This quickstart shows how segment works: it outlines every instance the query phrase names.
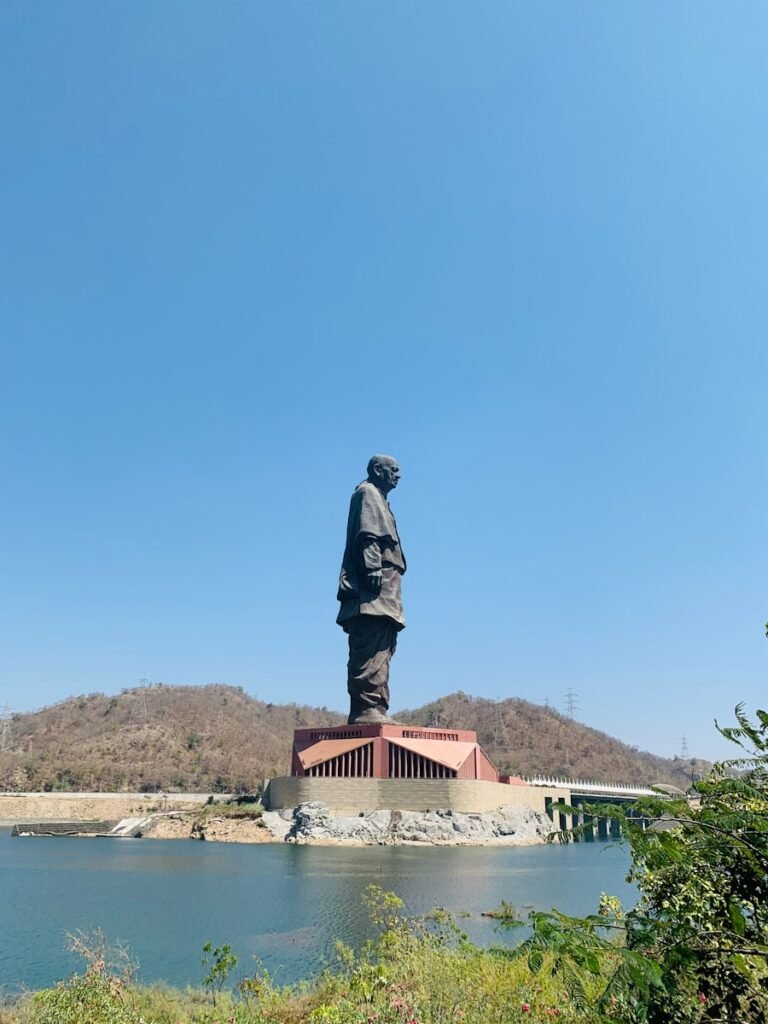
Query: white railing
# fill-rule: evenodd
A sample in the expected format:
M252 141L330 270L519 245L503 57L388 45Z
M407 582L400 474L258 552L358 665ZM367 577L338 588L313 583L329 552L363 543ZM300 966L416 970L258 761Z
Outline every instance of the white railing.
M551 788L564 788L589 793L599 793L607 795L632 796L649 796L658 795L655 790L645 787L572 779L561 777L552 777L538 776L524 777L524 781L533 786L545 786Z

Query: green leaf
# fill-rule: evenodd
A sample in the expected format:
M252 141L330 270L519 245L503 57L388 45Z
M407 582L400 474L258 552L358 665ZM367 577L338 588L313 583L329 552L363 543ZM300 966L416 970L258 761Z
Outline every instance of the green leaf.
M746 929L746 920L740 906L732 898L728 903L728 911L731 923L736 934L740 936L744 936Z
M534 949L529 953L528 960L528 966L532 973L538 973L541 969L544 963L544 957L543 952L539 949Z

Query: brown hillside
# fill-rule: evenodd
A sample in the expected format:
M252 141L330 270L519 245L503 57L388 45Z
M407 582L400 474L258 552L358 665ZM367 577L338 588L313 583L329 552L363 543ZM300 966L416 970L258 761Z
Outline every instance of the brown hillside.
M0 752L0 790L22 790L252 792L264 777L288 773L293 728L300 726L340 724L345 717L326 709L264 703L245 694L241 688L218 685L195 687L156 684L125 691L114 697L97 694L73 698L33 713L13 715L7 751ZM618 782L665 783L686 787L696 763L667 760L644 753L545 708L517 699L497 702L455 694L397 716L400 721L475 729L484 748L502 771L570 775Z
M471 697L459 692L414 710L397 713L398 720L421 725L472 729L477 732L479 741L500 771L529 776L540 774L640 785L665 784L685 789L707 769L708 763L695 760L666 759L631 747L599 731L572 720L551 709L513 697L499 702Z
M156 790L199 792L252 792L264 777L288 772L293 728L311 724L328 725L341 723L344 717L331 711L304 706L268 704L246 695L242 689L218 684L198 687L155 684L130 690L112 698L99 693L73 698L33 713L13 716L10 751L0 753L0 789L13 790L139 791Z

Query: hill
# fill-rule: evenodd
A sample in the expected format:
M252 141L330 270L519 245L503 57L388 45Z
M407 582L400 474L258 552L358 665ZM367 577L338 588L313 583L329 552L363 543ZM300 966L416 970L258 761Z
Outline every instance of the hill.
M10 751L0 752L0 790L146 791L231 792L252 791L262 778L288 772L293 729L302 725L337 725L345 719L338 713L301 705L265 703L248 695L240 688L216 684L198 687L151 684L110 697L99 693L73 698L31 713L12 716Z
M472 729L477 732L479 741L500 771L529 776L540 774L640 785L665 784L685 789L709 767L707 761L668 759L641 751L606 734L575 721L549 708L516 698L494 701L456 693L414 710L399 712L397 720L422 725Z
M0 759L0 790L248 792L255 789L262 778L288 773L293 728L341 724L345 718L337 712L300 705L264 703L239 688L216 684L198 687L155 684L123 691L118 697L95 694L73 698L31 713L13 715ZM475 729L484 748L502 771L523 774L541 773L596 778L606 781L647 783L664 782L685 788L697 763L672 761L641 752L548 709L517 699L494 702L458 693L397 716L399 721Z

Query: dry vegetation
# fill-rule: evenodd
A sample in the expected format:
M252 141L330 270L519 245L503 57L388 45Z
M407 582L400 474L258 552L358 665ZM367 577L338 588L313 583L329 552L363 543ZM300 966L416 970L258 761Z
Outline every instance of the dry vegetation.
M403 711L398 716L399 720L424 725L471 729L476 731L481 744L500 771L524 775L542 774L641 785L661 783L687 789L693 778L700 778L709 767L707 762L696 760L667 759L639 750L601 732L576 722L552 709L515 698L499 701L470 697L460 692L440 699L413 711Z
M304 726L340 724L344 716L326 709L264 703L245 694L242 689L223 685L192 687L152 684L111 697L99 694L77 697L33 713L13 715L7 751L0 752L0 790L254 792L263 778L288 773L293 728ZM401 721L475 729L483 746L501 770L525 774L548 773L639 783L663 782L685 787L701 766L694 762L671 761L641 752L545 708L517 699L496 702L455 694L416 710L398 715Z
M100 694L76 697L33 713L13 716L10 751L0 753L0 790L66 789L84 791L129 791L252 792L264 777L287 773L294 727L338 724L344 718L331 711L304 706L268 704L250 697L240 688L221 685L194 687L152 684L111 697Z

